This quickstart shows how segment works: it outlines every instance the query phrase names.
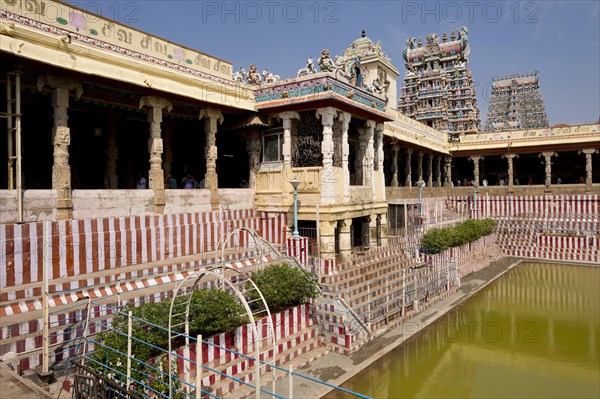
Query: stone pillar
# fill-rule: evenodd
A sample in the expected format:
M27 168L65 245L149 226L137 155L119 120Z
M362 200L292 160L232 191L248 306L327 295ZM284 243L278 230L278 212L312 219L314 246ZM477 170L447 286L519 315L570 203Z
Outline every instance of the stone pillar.
M508 192L510 193L514 192L514 174L513 159L519 157L518 154L504 154L503 157L507 159L508 165Z
M538 155L538 157L542 157L543 156L545 160L545 192L551 192L552 190L551 185L552 187L551 178L552 178L551 173L551 160L553 156L557 156L559 155L555 152L549 151L551 152L543 152Z
M442 185L442 180L441 161L441 156L438 155L436 158L436 179L437 187L441 187Z
M319 232L320 246L319 251L321 259L335 259L335 229L337 225L337 221L332 222L326 221L319 221Z
M384 161L383 140L384 124L378 122L375 126L375 151L374 176L374 200L379 201L385 201L386 197L384 167L383 165Z
M321 188L321 204L331 204L335 203L335 182L333 166L333 155L334 151L333 132L333 127L334 119L337 113L336 109L332 107L328 107L324 108L321 108L316 111L316 117L321 119L323 127L322 153L323 159L323 166Z
M413 152L413 148L407 148L406 150L407 154L405 168L406 176L405 183L405 187L411 187L412 185L412 174L411 157Z
M288 169L291 168L291 133L292 119L299 119L299 114L296 112L289 111L278 114L280 119L281 117L284 131L283 137L282 150L283 161L284 169Z
M348 132L349 124L351 120L351 114L346 112L338 112L338 119L341 125L341 131L342 135L341 139L342 161L342 165L344 184L344 202L350 202L350 181L349 160L348 162L349 155L349 151ZM348 228L348 235L349 233L349 226Z
M52 133L52 140L54 148L53 156L52 179L52 189L57 191L56 213L56 217L60 220L72 218L71 171L69 163L69 148L71 135L68 123L69 91L75 91L76 97L79 99L83 91L82 85L77 81L62 76L44 75L39 77L37 82L38 90L41 91L45 85L52 89L51 98L51 103L54 110L53 118L54 122Z
M351 255L352 246L351 239L351 231L352 219L345 219L338 222L339 234L339 245L340 257L342 261L348 260Z
M377 214L373 214L369 216L369 242L370 248L374 248L378 246L378 237L377 226L379 222L379 215Z
M433 187L433 155L434 154L430 153L428 155L428 175L427 186L429 187Z
M366 163L363 167L364 181L364 185L373 187L373 192L374 190L374 148L374 135L375 121L369 120L365 122L366 129L365 134L366 147L364 160L365 159Z
M387 215L388 214L384 213L377 216L379 217L380 229L381 236L380 237L380 242L382 246L384 246L388 244L388 238L387 219Z
M117 161L118 157L117 139L118 119L116 115L112 114L107 115L108 128L105 145L105 155L106 159L104 181L104 189L118 189Z
M392 171L391 186L394 187L398 187L398 154L400 147L398 144L394 144L392 148L393 153L392 160L392 168L391 173Z
M423 179L423 158L424 154L423 151L419 151L418 153L417 172L418 177L417 181L422 181Z
M473 161L474 165L474 175L473 184L475 187L479 187L479 161L484 158L482 157L484 156L473 156L469 157L469 160Z
M452 185L451 181L452 179L451 164L452 166L452 157L447 155L444 159L445 175L444 185L447 187L451 187Z
M260 163L260 135L257 131L253 129L253 131L245 136L246 148L248 154L249 162L249 175L248 188L256 188L258 167Z
M216 135L218 124L222 123L224 119L222 113L217 110L204 108L200 110L199 117L200 120L204 119L204 130L206 138L205 152L206 172L204 180L205 180L205 188L210 190L211 194L211 206L213 210L218 210L219 201L218 200L218 176L216 168L216 164L218 153L216 142Z
M162 166L163 141L161 136L162 110L166 108L169 112L172 108L171 102L163 98L150 96L140 98L139 108L147 107L147 117L149 124L149 129L150 137L148 141L148 148L150 155L150 168L148 176L149 188L154 191L154 201L155 213L163 213L165 204L164 181L164 174Z
M592 172L592 155L597 153L600 151L597 149L584 149L579 151L579 154L583 153L586 157L586 178L585 182L586 186L586 192L591 192L593 187Z

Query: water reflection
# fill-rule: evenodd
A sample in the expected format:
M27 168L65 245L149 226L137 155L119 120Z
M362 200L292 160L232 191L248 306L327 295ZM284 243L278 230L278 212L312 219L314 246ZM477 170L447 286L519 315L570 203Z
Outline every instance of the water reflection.
M361 373L347 384L346 388L377 398L600 398L600 356L599 352L600 330L600 268L568 266L554 264L530 263L522 265L503 276L468 302L447 315ZM330 394L327 398L344 398L342 394Z

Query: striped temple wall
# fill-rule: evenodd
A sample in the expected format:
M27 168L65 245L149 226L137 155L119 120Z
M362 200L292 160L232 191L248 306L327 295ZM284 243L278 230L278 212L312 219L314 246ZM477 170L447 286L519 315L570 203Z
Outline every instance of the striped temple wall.
M478 218L491 218L497 221L496 231L499 245L505 255L544 260L576 262L596 264L600 263L600 194L582 195L496 196L483 195L477 198L476 214ZM471 210L474 202L473 196L451 196L448 200L450 207L457 208L466 203Z
M61 279L111 269L213 251L217 250L220 237L231 228L246 227L256 230L267 241L284 246L286 242L287 214L258 212L251 210L233 210L170 215L138 216L118 218L88 219L51 222L51 242L49 250L49 280ZM43 246L43 222L33 223L0 225L0 289L42 282ZM0 301L13 300L40 294L41 286L20 291L0 294ZM239 240L232 239L226 247L243 246L252 243L247 234L239 234ZM95 284L105 282L101 276ZM71 285L70 289L79 288Z
M216 250L221 234L233 227L246 227L257 230L261 236L273 243L283 246L286 242L287 214L257 212L253 210L232 210L217 212L62 221L51 223L52 233L49 251L50 289L50 327L53 331L50 336L50 345L69 341L82 333L74 325L82 320L81 305L77 311L71 308L54 313L51 307L75 303L84 292L93 298L112 296L116 302L118 293L154 286L181 279L186 272L176 273L180 268L189 267L194 263L215 263L216 257L197 262L169 263L168 259ZM12 352L20 354L38 349L42 346L41 292L43 253L43 222L17 225L0 225L0 317L0 356ZM165 266L119 274L119 269L136 263L166 260ZM20 371L41 365L41 356L36 352L19 360ZM154 294L135 296L141 302L163 300L170 290L158 288ZM252 245L252 238L244 233L231 238L228 248ZM7 316L38 311L32 320L12 323ZM250 259L228 262L235 268L250 266L254 261ZM89 278L82 274L114 270L104 276ZM91 313L99 315L107 311L94 306ZM234 255L226 255L226 259L246 254L257 255L239 251ZM124 279L123 285L115 284L115 276ZM53 355L51 360L59 359L66 354Z
M476 199L477 204L476 208L481 218L531 217L542 218L546 215L577 215L577 217L583 217L598 221L600 214L600 195L595 194L583 195L535 195L513 196L497 196L483 195L480 193ZM474 200L473 195L467 195L465 196L448 196L448 203L453 209L458 209L462 203L467 203L471 210Z

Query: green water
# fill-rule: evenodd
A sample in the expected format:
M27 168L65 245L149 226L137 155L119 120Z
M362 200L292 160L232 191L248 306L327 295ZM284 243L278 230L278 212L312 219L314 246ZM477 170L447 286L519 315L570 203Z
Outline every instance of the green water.
M375 363L344 385L345 388L378 398L600 398L600 268L532 263L521 265L503 276L465 303ZM353 397L340 394L330 394L327 399ZM410 322L403 328L410 329Z

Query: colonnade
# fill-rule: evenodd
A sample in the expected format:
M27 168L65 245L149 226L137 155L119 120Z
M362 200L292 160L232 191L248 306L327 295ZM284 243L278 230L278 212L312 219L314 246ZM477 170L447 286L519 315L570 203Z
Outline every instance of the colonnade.
M71 168L69 164L69 147L71 139L71 133L68 122L69 99L72 92L79 99L84 91L79 81L61 76L43 75L38 78L38 87L39 91L48 86L51 90L51 105L53 109L53 117L52 140L53 146L52 189L57 191L57 219L68 219L72 217L71 176ZM170 147L163 163L163 110L171 111L173 105L165 98L153 96L142 96L139 102L139 109L146 109L149 133L148 144L149 159L148 186L154 193L154 211L161 214L164 210L165 202L164 182L165 169L170 170ZM223 114L217 110L204 108L199 110L198 118L204 121L204 132L206 139L205 153L206 173L204 178L206 189L210 190L212 209L218 209L218 178L216 168L217 153L216 138L217 126L223 122ZM111 189L118 188L117 167L118 152L116 141L117 120L111 116L108 120L108 128L106 146L105 187ZM251 148L255 155L258 150Z

